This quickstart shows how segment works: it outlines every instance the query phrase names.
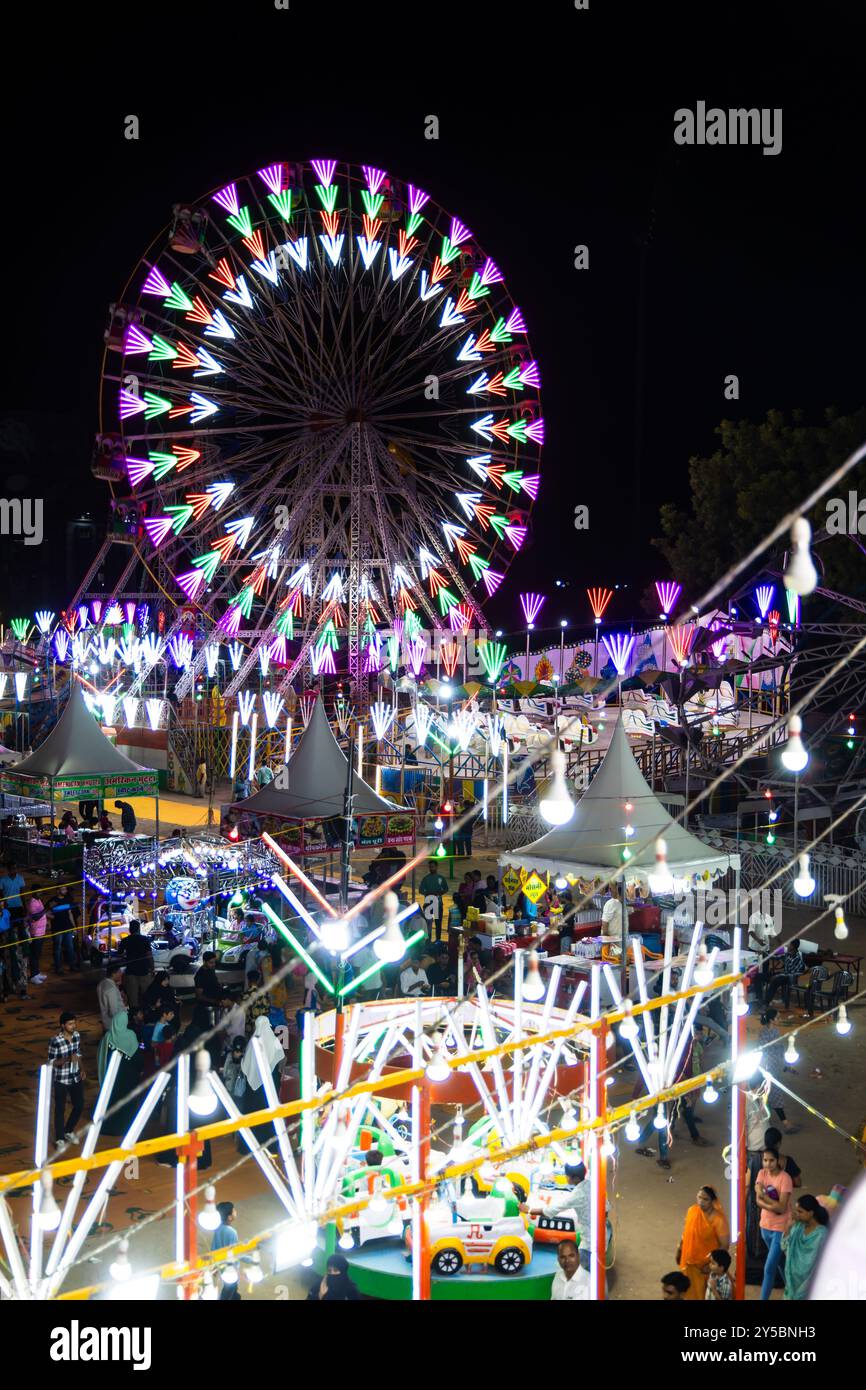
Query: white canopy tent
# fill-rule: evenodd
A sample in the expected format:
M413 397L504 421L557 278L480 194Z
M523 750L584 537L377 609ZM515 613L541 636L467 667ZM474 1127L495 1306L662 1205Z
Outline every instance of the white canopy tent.
M671 815L653 793L641 773L631 751L622 722L618 720L602 764L578 802L568 822L527 845L499 856L500 865L587 878L610 877L613 870L620 879L645 882L655 866L655 842L661 835L667 844L667 866L676 880L698 876L713 879L730 870L740 871L740 855L712 849L671 819ZM626 836L625 826L633 827L633 835ZM623 850L628 850L631 857L623 858Z

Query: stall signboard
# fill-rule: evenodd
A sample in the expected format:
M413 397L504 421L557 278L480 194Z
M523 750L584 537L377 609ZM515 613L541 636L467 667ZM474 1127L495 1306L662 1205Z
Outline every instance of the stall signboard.
M154 793L158 786L158 773L154 770L143 770L138 773L122 773L106 776L94 775L60 776L52 779L48 777L29 777L12 773L4 775L3 782L10 790L15 789L19 794L50 799L53 791L54 800L82 800L91 799L104 800L123 797L135 797Z
M523 893L533 904L537 904L547 891L547 885L543 879L534 871L533 871L526 880L523 885Z
M518 890L520 886L520 876L513 867L508 867L502 877L502 886L505 893L510 897L514 895Z

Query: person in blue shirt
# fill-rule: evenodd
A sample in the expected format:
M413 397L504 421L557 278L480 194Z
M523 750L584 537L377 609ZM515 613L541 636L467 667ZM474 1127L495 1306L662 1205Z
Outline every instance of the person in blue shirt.
M25 911L21 894L26 882L11 859L6 865L6 873L0 879L0 902L8 909L10 916L10 926L6 934L6 970L11 988L26 996L27 978L19 943L27 940L25 924Z
M236 1219L236 1210L232 1202L224 1201L217 1204L217 1208L220 1218L220 1225L214 1230L211 1249L218 1250L238 1243L239 1237L236 1229L233 1224Z

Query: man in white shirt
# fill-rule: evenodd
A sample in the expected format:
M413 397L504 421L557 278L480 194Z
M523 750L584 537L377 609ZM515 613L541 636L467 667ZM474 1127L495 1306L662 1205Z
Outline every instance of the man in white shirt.
M590 1300L590 1276L581 1266L577 1247L574 1241L564 1241L559 1244L557 1251L558 1268L552 1282L551 1293L551 1301L563 1301Z
M97 1000L101 1021L106 1032L110 1030L112 1018L127 1007L119 987L122 977L122 966L118 961L109 964L105 975L97 987Z
M400 993L405 997L415 997L430 994L431 990L426 972L420 965L421 958L420 953L416 951L413 954L409 963L402 971L400 977Z
M602 912L603 933L607 936L613 937L616 942L620 943L622 932L622 904L618 897L611 896L605 903Z

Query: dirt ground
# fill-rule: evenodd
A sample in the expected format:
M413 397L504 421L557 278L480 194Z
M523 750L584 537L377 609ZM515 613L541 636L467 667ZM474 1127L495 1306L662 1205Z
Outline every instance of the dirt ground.
M728 1141L729 1101L725 1094L713 1107L698 1104L702 1132L711 1146L694 1147L682 1125L676 1134L669 1173L636 1152L621 1136L618 1155L608 1172L617 1253L609 1294L613 1300L657 1300L660 1276L672 1268L685 1212L700 1184L709 1183L725 1193L722 1150ZM46 944L48 981L30 987L30 998L0 1005L0 1171L13 1171L31 1162L37 1075L61 1010L72 1007L79 1013L90 1104L95 1096L96 1049L101 1033L95 997L97 971L55 977ZM852 1032L843 1038L826 1022L803 1031L798 1040L800 1059L795 1069L782 1075L785 1084L850 1133L860 1134L866 1115L866 1009L859 1003L851 1007ZM105 1261L95 1253L108 1234L152 1215L174 1199L174 1171L147 1158L136 1171L123 1174L111 1194L102 1226L88 1239L81 1265L66 1288L89 1286L105 1277ZM792 1100L786 1105L788 1117L800 1127L783 1145L803 1168L803 1192L827 1193L835 1183L850 1185L862 1170L855 1147ZM281 1219L281 1209L253 1163L249 1162L218 1184L217 1200L232 1199L237 1205L237 1227L241 1239ZM172 1259L173 1228L171 1214L143 1228L130 1249L136 1271ZM311 1270L301 1270L268 1278L253 1291L243 1288L243 1297L301 1299L315 1280ZM29 1191L10 1197L12 1215L25 1242L29 1227ZM238 1156L231 1138L215 1143L212 1175L235 1162ZM850 920L850 952L866 956L866 922ZM811 915L802 908L785 913L784 936L803 931ZM832 941L832 924L826 922L807 934L828 946ZM631 1076L625 1085L611 1088L611 1104L629 1098L633 1083ZM479 850L471 864L487 873L493 853ZM800 1014L788 1018L780 1005L779 1023L785 1030L798 1024ZM90 1176L84 1194L93 1192L99 1177ZM749 1286L747 1296L755 1299L759 1290Z

